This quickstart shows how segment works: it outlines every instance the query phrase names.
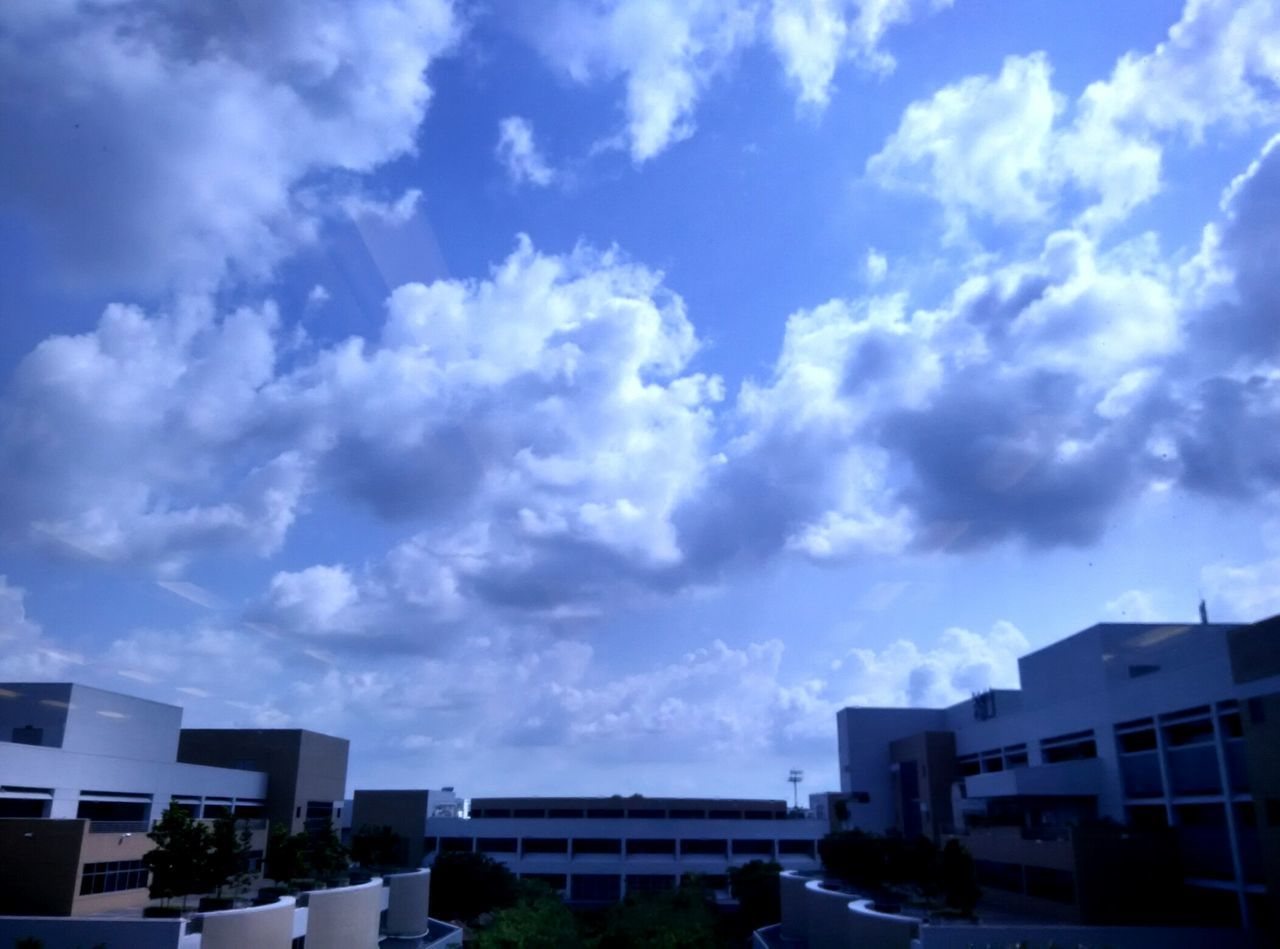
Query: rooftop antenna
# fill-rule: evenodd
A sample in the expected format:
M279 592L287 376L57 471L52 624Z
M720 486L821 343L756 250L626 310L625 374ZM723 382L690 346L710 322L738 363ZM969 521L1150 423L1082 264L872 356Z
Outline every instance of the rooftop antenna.
M1199 615L1201 624L1208 624L1209 622L1207 608L1205 600L1202 595L1199 604Z
M798 811L798 786L803 780L803 771L798 769L791 769L787 780L793 784L794 808Z

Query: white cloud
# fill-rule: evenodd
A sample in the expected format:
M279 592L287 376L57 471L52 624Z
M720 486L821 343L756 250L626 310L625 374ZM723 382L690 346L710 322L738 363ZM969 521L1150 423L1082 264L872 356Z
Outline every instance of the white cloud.
M977 213L1000 221L1031 222L1045 216L1053 202L1056 170L1053 166L1051 133L1064 103L1051 87L1049 62L1043 54L1007 57L998 77L971 77L943 88L928 100L912 103L905 112L898 128L879 153L867 161L867 173L883 185L924 190L947 208L951 232L959 234L968 215Z
M283 571L272 576L266 595L265 609L273 619L286 618L290 627L312 633L358 632L365 624L359 609L359 593L350 572L343 566L316 565L295 572Z
M1160 611L1156 606L1154 597L1150 592L1138 589L1131 589L1120 594L1105 604L1105 612L1117 621L1136 623L1155 622L1163 618Z
M361 174L410 151L432 92L424 72L458 35L448 0L381 0L363 4L278 2L228 6L210 1L84 3L9 3L0 8L0 97L0 157L7 170L0 187L49 239L67 280L153 288L209 286L229 272L260 278L299 242L309 240L344 191L343 181L323 177L328 172Z
M1019 683L1017 659L1031 649L1028 640L1011 622L999 621L985 635L956 627L946 629L931 648L923 649L912 640L900 639L880 650L857 648L847 653L832 676L831 688L845 690L842 705L895 707L900 706L943 707L965 699L974 692L989 688L1017 688Z
M622 79L625 89L626 129L620 139L638 165L694 134L697 103L715 78L730 69L736 56L758 43L769 44L802 105L822 107L829 101L838 64L847 59L878 75L893 69L893 57L879 47L889 27L907 22L923 9L949 5L950 0L772 0L767 6L755 0L568 0L553 6L550 18L534 20L529 37L553 66L581 84Z
M893 57L878 46L889 27L910 21L922 8L948 6L951 0L772 0L769 18L770 40L801 103L821 107L829 102L836 71L842 60L851 59L863 68L882 75L896 66Z
M540 187L550 185L555 177L555 172L547 163L534 141L532 122L519 116L509 116L499 121L499 135L496 153L510 180L514 185L529 184Z
M886 256L874 248L870 248L867 252L864 263L867 282L873 285L880 283L886 275L888 270L888 262Z
M84 665L85 659L77 652L57 648L42 632L40 625L26 615L25 589L10 584L6 576L0 574L0 677L12 681L57 679L66 675L68 671Z
M1076 225L1093 231L1111 225L1160 192L1163 138L1177 133L1197 144L1209 128L1224 125L1236 131L1268 125L1280 115L1280 99L1275 92L1280 76L1280 13L1270 0L1189 0L1180 21L1170 31L1168 39L1146 54L1129 53L1119 59L1110 77L1091 84L1069 110L1051 84L1048 60L1043 53L1008 57L998 77L972 76L908 106L895 133L867 164L868 175L886 186L923 190L946 209L951 237L962 235L969 218L1053 226L1066 213L1074 213Z
M1252 622L1280 613L1280 557L1247 564L1212 564L1201 569L1201 580L1212 619L1229 620Z

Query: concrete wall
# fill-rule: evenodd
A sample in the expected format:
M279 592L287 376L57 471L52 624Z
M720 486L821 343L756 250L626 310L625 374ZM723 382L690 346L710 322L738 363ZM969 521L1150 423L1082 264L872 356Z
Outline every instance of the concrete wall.
M384 880L388 889L388 901L385 928L390 936L410 936L422 934L428 931L430 882L430 870L419 870L411 873L389 875Z
M201 916L202 936L199 949L290 949L293 939L294 912L296 904L294 898L283 898L276 903L265 906L206 913ZM352 943L353 949L359 944Z
M308 917L306 935L306 949L377 949L383 886L379 877L366 884L325 890L312 891L308 895Z
M945 712L935 709L855 708L842 710L837 714L841 789L845 793L865 792L871 796L866 803L851 803L849 826L875 833L882 833L895 826L896 813L890 769L890 742L922 732L945 728Z
M32 937L42 940L43 949L83 949L101 944L106 949L177 949L184 925L182 920L104 919L53 919L37 917L0 917L0 945L7 949L19 939ZM240 943L235 949L244 949L257 943Z
M375 832L381 827L388 827L402 839L403 852L400 857L405 866L420 867L424 855L423 844L429 810L429 790L357 790L352 801L351 830L353 838L367 828Z
M784 871L780 876L780 903L782 919L780 925L783 938L792 941L803 939L807 937L806 886L810 878L791 871Z
M80 855L88 825L86 820L55 820L12 818L0 820L0 914L20 913L38 915L63 916L71 914L78 887Z
M1060 926L978 926L958 924L945 926L925 926L921 928L921 949L1002 949L1015 945L1027 949L1048 949L1082 946L1116 949L1241 949L1255 945L1248 932L1238 929L1201 929L1190 927L1082 927Z
M333 802L339 808L344 800L349 747L348 740L297 729L182 729L177 755L180 761L226 768L242 766L266 772L268 777L268 820L285 824L292 833L302 830L305 822L305 805L308 800Z

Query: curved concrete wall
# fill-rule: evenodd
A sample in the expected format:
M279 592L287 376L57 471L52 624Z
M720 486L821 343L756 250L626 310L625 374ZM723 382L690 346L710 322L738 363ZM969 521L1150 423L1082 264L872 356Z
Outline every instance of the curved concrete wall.
M798 940L807 938L805 885L811 878L804 877L792 871L783 871L779 877L781 911L782 919L780 933L783 939Z
M887 914L874 911L871 900L858 900L849 904L850 944L869 949L910 949L913 940L918 937L920 928L918 921L913 918Z
M809 949L847 949L853 944L849 938L849 906L854 897L848 893L825 889L819 880L809 880L805 886L805 897L806 937Z
M410 873L389 875L384 879L389 889L386 923L387 933L392 936L408 936L419 935L428 931L430 870L421 869Z
M271 905L206 913L201 916L201 949L244 949L251 946L255 949L290 949L293 938L293 924L296 901L290 897L286 897Z
M308 894L308 913L306 937L306 949L377 949L383 887L381 878L374 878L371 882L354 886L313 891Z

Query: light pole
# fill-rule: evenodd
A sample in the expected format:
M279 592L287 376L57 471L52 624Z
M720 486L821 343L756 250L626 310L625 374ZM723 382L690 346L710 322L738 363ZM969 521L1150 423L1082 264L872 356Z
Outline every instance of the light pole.
M792 769L789 774L788 781L793 784L793 791L794 809L798 810L798 787L803 779L803 771L798 769Z

